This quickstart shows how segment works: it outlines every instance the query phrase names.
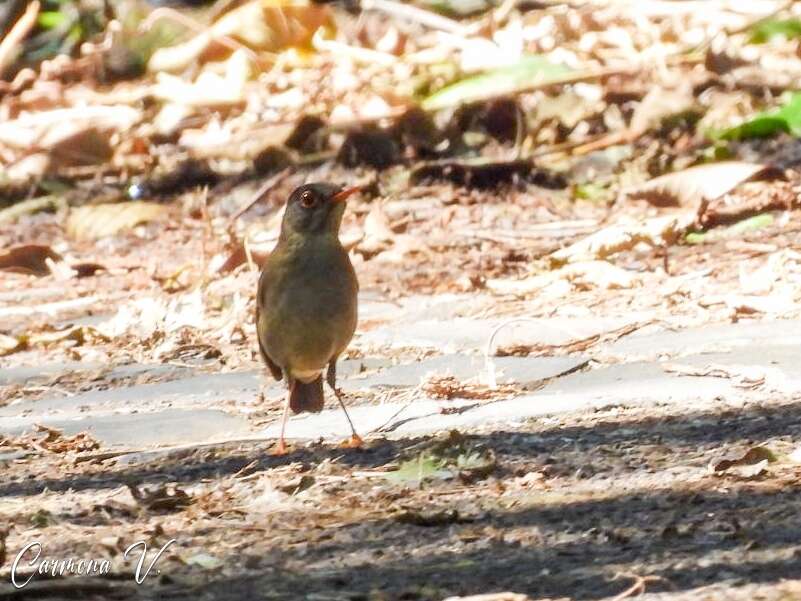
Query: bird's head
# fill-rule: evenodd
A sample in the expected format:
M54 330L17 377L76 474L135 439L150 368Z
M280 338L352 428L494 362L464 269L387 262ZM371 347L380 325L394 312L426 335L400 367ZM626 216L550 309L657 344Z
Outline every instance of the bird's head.
M324 183L310 183L296 188L290 196L286 208L282 224L282 236L294 233L305 234L318 234L331 233L335 235L338 233L345 207L345 200L352 194L359 191L358 187L346 188Z

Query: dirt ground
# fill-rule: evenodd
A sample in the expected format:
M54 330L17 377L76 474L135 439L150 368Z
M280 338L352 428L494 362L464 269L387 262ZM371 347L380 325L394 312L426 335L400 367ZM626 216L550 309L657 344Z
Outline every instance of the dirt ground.
M119 82L101 79L103 45L87 46L87 56L59 57L40 70L22 69L0 87L0 375L0 420L24 417L32 404L175 381L188 374L237 376L260 368L253 319L258 265L277 239L282 205L294 187L311 180L360 185L363 191L349 203L341 234L359 276L363 305L399 307L412 296L453 305L430 318L446 329L457 319L529 319L542 324L622 320L620 329L494 349L498 355L532 358L570 356L588 373L640 359L604 352L602 344L630 336L647 325L669 332L801 319L800 99L789 96L801 74L798 12L792 3L695 3L652 0L641 15L623 3L505 2L456 24L415 11L410 25L378 10L360 15L312 2L305 8L310 43L321 10L337 19L314 51L246 46L194 53L185 65ZM801 395L777 391L769 375L711 367L689 376L723 378L743 393L675 403L669 389L654 389L646 399L425 434L371 433L363 449L344 448L337 439L296 440L289 456L273 457L274 439L120 448L39 425L20 433L0 422L0 599L424 601L507 591L535 600L801 601ZM496 387L471 378L427 380L399 391L360 390L347 398L359 410L391 401L454 400L490 408L527 398L521 386ZM388 311L363 317L344 359L401 360L461 353L481 359L483 347L450 349L376 342L369 334L411 325ZM42 560L108 560L108 574L64 577L35 573L24 555L15 576L30 583L17 589L11 581L14 558L34 540L42 544ZM277 422L284 393L254 393L244 404L224 397L201 407L238 418L254 431ZM441 103L450 86L499 70L502 87ZM115 407L115 416L160 415L145 398ZM788 38L759 29L777 15L792 20ZM529 70L542 58L572 65L570 74ZM135 581L137 540L147 547L143 583ZM527 75L509 77L509 53L516 52ZM713 352L714 337L701 349L682 349L678 356ZM43 376L7 378L37 368L53 368ZM70 160L77 146L87 148L81 164ZM498 595L480 601L522 601L523 597ZM442 402L441 415L467 409ZM48 136L52 144L18 143ZM165 404L185 409L181 395Z
M22 590L3 589L1 598L168 599L440 599L453 595L510 590L528 594L531 598L616 599L639 579L653 599L797 599L801 593L801 537L797 517L801 494L798 467L777 465L752 476L711 474L708 465L720 458L722 448L737 455L758 444L789 452L801 424L798 399L769 399L734 408L723 403L691 414L675 407L621 408L542 419L513 428L396 441L374 439L361 451L314 443L285 458L271 457L268 444L232 444L177 453L129 468L99 464L55 465L50 455L13 466L0 489L5 505L14 499L26 499L6 544L9 551L32 539L42 540L49 557L113 557L115 579L39 579ZM387 481L384 472L392 465L425 449L490 453L494 462L488 473L461 472L452 478L411 485ZM177 540L157 565L160 574L136 588L119 556L124 541L143 539L158 548L172 538ZM152 491L148 501L135 501L126 487L130 482Z

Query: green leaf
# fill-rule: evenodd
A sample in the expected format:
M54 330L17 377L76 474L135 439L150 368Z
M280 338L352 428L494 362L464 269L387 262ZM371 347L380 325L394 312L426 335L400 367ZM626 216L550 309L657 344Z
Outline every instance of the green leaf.
M423 100L422 108L426 110L435 110L450 107L546 85L569 81L577 73L568 67L550 62L545 57L537 55L528 55L514 65L493 70L463 79L441 89Z
M769 226L774 223L774 218L772 214L768 213L763 213L740 221L728 228L728 233L733 234L738 234L758 230Z
M419 483L425 480L434 479L447 479L453 477L452 471L444 468L445 462L429 454L421 454L415 459L403 462L400 466L398 470L387 473L386 478L391 481L398 483Z
M44 29L53 29L62 25L67 21L67 17L64 13L55 11L47 11L39 14L38 19L38 25Z
M599 202L607 200L610 198L610 192L607 186L601 184L590 182L578 184L574 187L574 197L577 199L585 200L593 202Z
M789 19L783 20L771 19L767 19L757 23L751 27L748 42L755 44L762 44L772 39L772 38L781 36L787 39L791 39L801 37L801 21L797 19Z
M760 113L749 120L721 132L712 132L713 139L736 140L767 137L772 136L780 132L785 132L797 137L801 136L801 93L795 93L786 104L776 110Z
M768 213L763 213L742 220L725 229L695 232L690 232L685 235L685 243L692 245L702 244L707 242L711 242L744 233L761 229L769 226L774 223L774 218L772 214Z

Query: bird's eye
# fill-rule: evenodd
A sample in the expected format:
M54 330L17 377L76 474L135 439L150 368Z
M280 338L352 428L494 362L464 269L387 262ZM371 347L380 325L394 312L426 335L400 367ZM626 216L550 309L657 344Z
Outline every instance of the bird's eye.
M300 204L305 208L311 208L315 203L315 198L312 192L307 190L302 193L300 197Z

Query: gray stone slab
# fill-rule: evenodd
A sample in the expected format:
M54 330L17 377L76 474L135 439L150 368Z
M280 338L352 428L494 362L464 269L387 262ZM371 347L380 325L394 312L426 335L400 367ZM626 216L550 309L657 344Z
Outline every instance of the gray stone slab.
M32 429L35 423L59 429L69 436L86 431L106 447L140 448L161 445L196 444L236 439L252 434L251 428L245 419L216 410L183 410L169 409L161 412L143 413L122 413L91 416L81 419L53 419L7 418L0 422L0 434L18 435Z
M714 377L682 376L667 372L659 363L636 362L628 364L620 364L569 375L553 381L544 387L543 393L565 395L578 394L590 399L606 398L612 401L631 401L649 399L657 399L663 402L677 401L694 398L713 398L720 395L737 393L737 389L726 379Z
M463 318L437 319L428 318L410 321L400 321L364 332L359 339L360 343L379 346L400 347L418 347L435 349L445 354L466 351L483 351L491 335L498 327L510 320L496 319L483 320ZM503 327L495 338L496 347L510 345L556 345L616 329L632 322L636 317L629 316L617 318L554 318L545 320L513 322Z
M239 393L246 393L253 397L258 393L259 377L253 372L236 372L221 374L204 374L161 382L96 390L72 396L49 397L37 400L17 402L0 408L0 417L18 415L24 412L35 412L39 414L62 412L78 414L90 411L110 411L116 409L145 408L149 406L163 406L175 403L183 406L204 405L216 400Z
M75 371L90 371L102 368L101 364L87 364L79 362L66 362L66 363L10 367L0 369L0 385L23 384L38 380L45 380L62 373L67 373Z
M634 358L653 358L663 354L676 355L697 354L731 349L741 347L748 348L758 345L776 345L801 346L801 320L778 320L776 321L748 322L714 325L676 331L661 330L656 326L641 330L616 342L597 347L604 351Z
M429 357L420 361L401 364L378 371L361 378L354 378L343 383L345 389L381 387L405 387L418 386L428 375L451 375L461 380L479 377L482 381L486 381L487 370L484 357L459 354L450 354L439 356ZM502 383L518 383L524 386L537 384L547 379L575 370L586 363L586 359L574 357L493 357L492 361L495 367L497 382Z

